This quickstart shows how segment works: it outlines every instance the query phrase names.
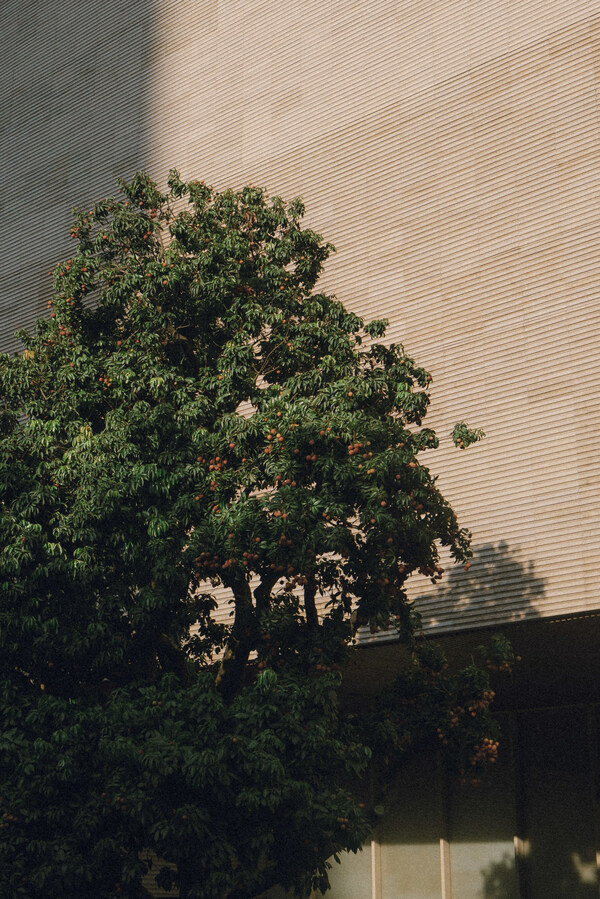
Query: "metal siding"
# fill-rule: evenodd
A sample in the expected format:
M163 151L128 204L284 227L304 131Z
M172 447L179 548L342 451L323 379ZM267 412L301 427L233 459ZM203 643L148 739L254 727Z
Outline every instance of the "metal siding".
M346 303L369 317L389 317L389 338L398 340L435 375L430 423L441 431L442 447L429 458L443 489L473 533L476 556L471 572L454 572L445 588L414 587L432 630L469 628L523 618L588 611L600 607L596 581L600 554L598 442L600 420L599 279L600 132L598 126L600 2L565 0L441 0L290 2L160 0L144 5L134 3L78 4L77 13L50 28L63 4L24 4L37 12L33 28L22 31L23 3L4 3L0 33L4 106L0 174L10 193L0 212L0 344L13 349L12 330L41 313L49 286L45 272L68 248L69 206L114 189L114 176L144 165L163 181L171 165L220 186L256 182L283 196L303 195L311 224L339 247L323 282ZM464 454L450 446L449 429L460 418L487 430L487 439Z

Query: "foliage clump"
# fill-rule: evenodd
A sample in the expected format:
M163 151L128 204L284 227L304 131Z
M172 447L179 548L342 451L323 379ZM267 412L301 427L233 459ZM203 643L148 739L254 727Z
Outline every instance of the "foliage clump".
M370 805L358 801L354 788L371 763L380 758L386 766L427 741L451 749L462 767L478 767L494 739L488 678L476 667L450 676L444 659L418 637L419 623L405 592L411 575L441 578L440 546L462 563L470 556L469 540L421 456L438 445L434 432L423 426L431 377L398 345L384 345L385 322L365 323L315 286L332 247L302 224L302 203L285 203L254 187L220 193L171 173L167 194L142 173L121 186L122 195L76 215L73 256L57 266L50 317L38 322L35 335L22 334L25 352L0 362L0 606L1 774L0 893L8 898L146 896L140 880L154 857L165 859L158 882L177 884L181 897L250 897L277 883L303 893L327 886L327 858L361 847L371 828ZM408 648L406 667L369 715L347 714L341 701L344 668L359 626L396 629ZM232 616L217 610L219 589Z

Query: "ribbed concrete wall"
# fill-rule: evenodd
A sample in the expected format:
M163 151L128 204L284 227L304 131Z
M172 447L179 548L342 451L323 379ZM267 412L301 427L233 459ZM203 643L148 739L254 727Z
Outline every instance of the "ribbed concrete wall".
M388 316L390 332L435 375L431 423L440 429L444 446L430 459L443 487L474 534L476 563L423 600L432 628L469 627L527 616L556 615L600 607L595 575L600 561L598 446L600 418L599 306L600 278L600 137L599 126L600 2L589 0L409 0L280 2L157 0L153 3L114 4L112 26L98 3L79 3L65 32L74 27L91 46L103 28L94 66L56 69L55 60L64 50L46 17L27 42L19 35L20 9L40 3L5 3L12 30L0 29L12 106L7 145L15 183L0 218L3 260L0 328L37 309L40 273L48 269L71 203L87 200L116 173L146 164L161 179L172 165L221 187L252 181L281 194L304 196L312 224L339 247L325 281L347 304L371 317ZM487 439L464 454L452 448L448 434L460 417L487 430ZM123 7L134 13L130 41L116 26ZM44 90L49 77L55 85L51 107L60 117L48 113ZM85 141L71 142L90 116L95 125ZM105 61L113 53L119 75L108 76ZM98 73L113 79L109 88L98 81ZM36 202L27 189L33 178Z

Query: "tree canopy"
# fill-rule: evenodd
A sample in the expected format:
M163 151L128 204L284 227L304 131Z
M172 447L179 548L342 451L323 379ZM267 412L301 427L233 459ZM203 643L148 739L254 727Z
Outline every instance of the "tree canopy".
M464 564L470 555L469 540L422 457L438 445L435 432L423 426L431 377L399 346L384 343L385 321L365 322L315 285L332 247L302 223L302 202L286 203L254 187L220 193L172 172L166 194L144 173L121 185L121 195L76 214L73 257L57 265L50 316L38 321L35 334L21 334L25 352L0 361L0 661L2 728L0 735L0 890L5 897L140 897L150 860L161 884L176 883L182 897L252 897L276 883L302 892L327 886L327 858L361 846L373 826L369 801L360 800L354 787L371 764L389 770L423 742L436 742L472 772L495 754L496 734L488 709L492 696L486 674L474 665L452 674L439 651L420 638L420 624L406 593L410 576L441 579L440 548ZM343 701L343 668L362 625L395 630L407 647L405 668L367 714L347 710ZM465 446L480 435L461 424L455 430L456 445Z

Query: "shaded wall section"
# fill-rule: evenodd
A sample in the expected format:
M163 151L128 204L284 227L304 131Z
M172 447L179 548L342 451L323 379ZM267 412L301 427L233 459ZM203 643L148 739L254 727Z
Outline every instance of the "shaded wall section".
M117 175L127 176L147 163L147 85L152 72L154 0L113 0L70 2L59 0L4 0L0 7L0 351L13 351L19 347L14 331L31 325L44 311L52 283L47 271L70 252L69 230L72 206L85 206L101 196L115 193Z
M591 899L598 896L597 843L596 821L598 754L596 729L599 715L597 706L584 705L532 709L501 715L502 736L497 764L488 768L480 782L460 783L455 774L444 771L435 755L422 750L406 762L392 790L383 801L379 823L373 835L376 848L367 844L358 856L343 857L341 867L332 866L330 899L469 899Z

